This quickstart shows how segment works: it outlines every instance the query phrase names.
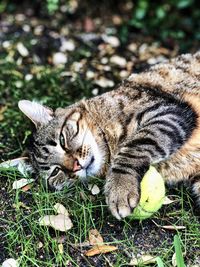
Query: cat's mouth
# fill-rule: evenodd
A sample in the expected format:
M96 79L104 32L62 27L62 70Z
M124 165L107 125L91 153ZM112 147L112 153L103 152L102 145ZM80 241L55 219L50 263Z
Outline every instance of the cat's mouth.
M95 173L95 157L93 156L92 155L88 163L80 170L76 172L76 175L82 178L86 178L87 176L94 175Z
M94 156L92 156L90 162L89 163L85 168L86 172L91 168L93 163L94 163L95 159Z

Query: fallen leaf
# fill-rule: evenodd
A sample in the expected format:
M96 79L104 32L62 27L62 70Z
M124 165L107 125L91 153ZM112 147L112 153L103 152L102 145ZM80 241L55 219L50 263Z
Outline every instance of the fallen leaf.
M12 188L15 189L19 189L25 187L26 185L31 183L34 182L34 179L29 179L23 178L19 180L13 182L13 184Z
M16 209L23 208L29 210L30 210L30 207L26 206L23 202L18 202L17 204L13 204L13 207Z
M60 254L62 255L64 251L64 248L62 243L58 244L58 249Z
M31 190L29 189L33 186L30 184L28 184L26 185L20 189L24 192L25 192L29 190Z
M73 225L71 219L67 216L63 214L60 214L56 215L48 215L44 216L39 219L39 224L43 226L49 226L57 230L64 232L72 228Z
M14 159L2 162L1 164L0 162L0 168L17 168L20 173L24 176L26 177L27 175L27 170L28 172L30 168L29 165L26 164L26 161L29 159L26 157L20 157L15 159Z
M91 191L92 195L96 195L100 193L100 190L98 186L96 185L89 184L88 187L89 190Z
M85 251L85 255L89 257L100 254L105 254L111 252L112 252L118 249L116 246L104 245L96 245L86 252Z
M177 266L176 255L176 253L174 253L172 257L172 266L175 267Z
M135 258L137 257L133 257L130 262L129 265L132 266L137 266L142 264L144 265L154 263L156 263L156 258L155 256L147 255L142 255L142 256Z
M175 202L177 200L172 200L168 197L166 196L164 200L163 205L168 205Z
M89 232L89 239L90 245L96 245L102 243L103 243L103 239L99 232L95 229L91 229Z
M62 214L68 217L69 216L69 212L68 211L62 204L58 203L57 202L54 206L55 211L59 214Z
M2 267L19 267L19 263L14 259L12 258L10 258L6 260L2 263Z
M2 114L6 111L7 107L8 106L1 106L0 109L0 120L1 122L4 118L4 114Z

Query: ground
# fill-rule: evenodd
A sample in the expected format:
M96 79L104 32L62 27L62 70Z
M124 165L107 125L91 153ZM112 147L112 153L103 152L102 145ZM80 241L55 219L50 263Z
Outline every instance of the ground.
M141 222L128 219L119 222L112 217L105 203L103 191L104 180L93 178L90 182L98 185L101 190L98 195L92 195L91 191L79 182L72 188L66 189L62 192L51 192L45 191L40 183L34 183L31 189L26 192L12 189L13 181L22 177L17 171L0 169L0 240L0 263L10 257L20 260L20 266L127 266L133 256L139 257L144 254L150 254L161 259L165 266L172 266L172 257L175 251L174 236L178 234L186 266L200 266L200 242L199 219L190 191L184 186L180 185L175 189L167 188L167 195L176 202L164 206L151 218ZM112 19L104 21L99 18L94 19L89 17L83 21L76 19L63 22L59 14L53 19L36 17L31 10L27 9L25 13L17 12L13 15L2 14L0 40L0 97L0 160L2 161L20 156L29 140L32 127L31 123L20 113L17 107L17 102L21 99L37 100L53 108L60 106L64 107L80 99L93 96L114 88L119 82L127 77L133 72L137 72L153 64L175 56L180 52L176 42L169 41L164 44L151 37L130 33L125 43L118 35L118 28L120 21L120 16L115 15ZM38 220L43 214L53 214L53 205L58 202L62 203L68 210L73 223L73 228L64 234L45 227L39 226ZM115 252L91 257L83 255L90 247L87 242L90 229L97 229L101 234L105 242L118 247ZM196 48L191 46L188 52L193 52ZM175 226L172 230L162 226ZM63 253L60 249L59 243L63 245ZM154 262L151 266L161 266Z

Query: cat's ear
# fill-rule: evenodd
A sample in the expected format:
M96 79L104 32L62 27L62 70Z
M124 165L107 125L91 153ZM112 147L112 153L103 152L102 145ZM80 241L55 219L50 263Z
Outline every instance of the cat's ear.
M18 102L18 106L21 111L35 124L36 128L40 127L39 126L47 124L53 117L53 112L51 109L44 106L36 102L32 102L28 100L22 100Z
M14 168L18 170L24 177L26 177L31 173L33 172L30 164L29 159L28 157L21 157L17 158L0 163L0 169L5 169Z

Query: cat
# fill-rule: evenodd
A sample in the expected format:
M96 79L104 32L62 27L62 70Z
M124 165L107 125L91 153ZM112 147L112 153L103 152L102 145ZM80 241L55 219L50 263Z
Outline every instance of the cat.
M182 181L188 181L197 199L197 203L200 204L200 84L200 51L193 55L189 54L182 55L172 60L157 64L138 74L133 74L114 90L87 100L83 100L66 108L57 108L55 111L38 103L25 100L19 101L19 109L35 123L36 128L31 145L28 149L28 154L32 168L37 175L43 178L46 184L54 189L59 190L73 182L78 178L85 179L89 176L96 176L105 177L105 193L106 201L112 214L120 220L129 215L136 206L140 198L140 183L143 176L148 169L150 165L154 165L168 183L172 184Z

